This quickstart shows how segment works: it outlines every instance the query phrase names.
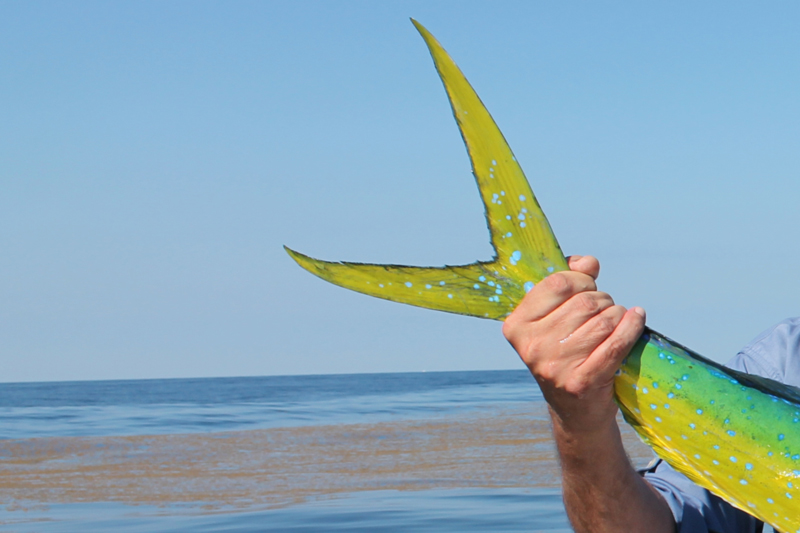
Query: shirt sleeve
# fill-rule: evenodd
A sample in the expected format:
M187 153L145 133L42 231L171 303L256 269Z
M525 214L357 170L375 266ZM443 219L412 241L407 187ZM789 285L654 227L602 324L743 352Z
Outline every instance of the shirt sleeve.
M732 506L720 498L695 484L661 460L642 472L643 476L664 497L672 512L677 526L677 533L757 533L762 531L763 524L748 514ZM785 320L763 332L737 354L726 366L741 371L766 377L795 386L800 385L800 331L800 317Z
M720 498L690 481L687 477L671 468L666 462L660 460L644 472L645 479L663 496L670 508L675 519L677 533L757 533L762 531L763 525L750 515L732 506Z

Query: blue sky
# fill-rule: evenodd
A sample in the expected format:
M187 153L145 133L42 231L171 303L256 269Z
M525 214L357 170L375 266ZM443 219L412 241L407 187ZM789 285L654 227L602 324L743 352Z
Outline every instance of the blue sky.
M437 313L376 300L325 284L298 268L281 249L283 244L322 259L429 265L466 263L491 257L481 206L461 140L426 49L407 18L413 16L428 27L457 61L505 133L567 253L592 253L602 261L601 287L623 304L645 306L652 327L716 360L725 360L764 327L798 312L800 253L795 242L800 220L800 38L797 3L463 2L5 2L0 8L0 381L21 381L519 368L518 359L502 338L499 323Z

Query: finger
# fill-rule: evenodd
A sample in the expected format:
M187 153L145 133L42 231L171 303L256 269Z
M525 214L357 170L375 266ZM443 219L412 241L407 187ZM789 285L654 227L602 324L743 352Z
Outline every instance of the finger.
M610 381L620 366L622 361L630 352L643 333L646 319L645 311L638 306L625 312L615 329L580 366L580 370L588 375L596 376L597 382Z
M600 267L599 261L594 256L583 256L576 255L568 257L568 265L571 270L581 272L592 277L595 281L599 275Z
M569 336L576 334L582 338L588 333L602 328L613 316L607 314L608 309L614 307L614 301L607 293L596 291L587 291L575 295L546 317L542 319L542 323L546 323L549 332L556 336L563 335L560 339L565 339ZM616 325L616 322L606 327L605 335L594 343L592 350L608 336ZM624 307L618 314L620 319L624 311Z
M612 306L588 319L560 341L560 346L562 355L576 370L575 371L584 377L583 381L594 381L596 377L583 372L578 368L600 347L613 332L626 312L622 306Z
M589 276L580 272L563 271L551 275L546 278L527 293L520 305L514 313L519 320L526 321L532 321L539 320L552 312L576 294L583 292L596 290L596 285L593 279Z

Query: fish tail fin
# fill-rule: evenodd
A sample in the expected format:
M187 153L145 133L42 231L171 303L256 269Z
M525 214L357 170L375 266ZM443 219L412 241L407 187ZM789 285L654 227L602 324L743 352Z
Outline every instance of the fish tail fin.
M425 267L321 261L285 247L286 251L299 265L313 274L333 284L379 298L430 309L490 319L502 320L513 310L516 304L524 295L524 289L515 285L497 271L495 263L477 263L459 266Z
M420 23L411 20L425 41L444 86L472 164L473 173L482 199L495 256L492 261L459 266L419 267L321 261L286 248L290 256L303 268L329 282L376 297L432 309L479 317L502 320L511 312L530 288L551 273L568 268L566 260L543 212L516 158L495 122L461 71L435 38Z

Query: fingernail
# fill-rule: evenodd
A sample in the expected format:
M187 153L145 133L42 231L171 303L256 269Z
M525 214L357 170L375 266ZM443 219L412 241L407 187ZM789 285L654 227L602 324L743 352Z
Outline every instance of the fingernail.
M570 263L578 261L584 257L580 255L572 255L571 257L570 255L569 261Z
M643 318L646 318L646 312L643 308L639 307L635 307L631 310L636 313Z

